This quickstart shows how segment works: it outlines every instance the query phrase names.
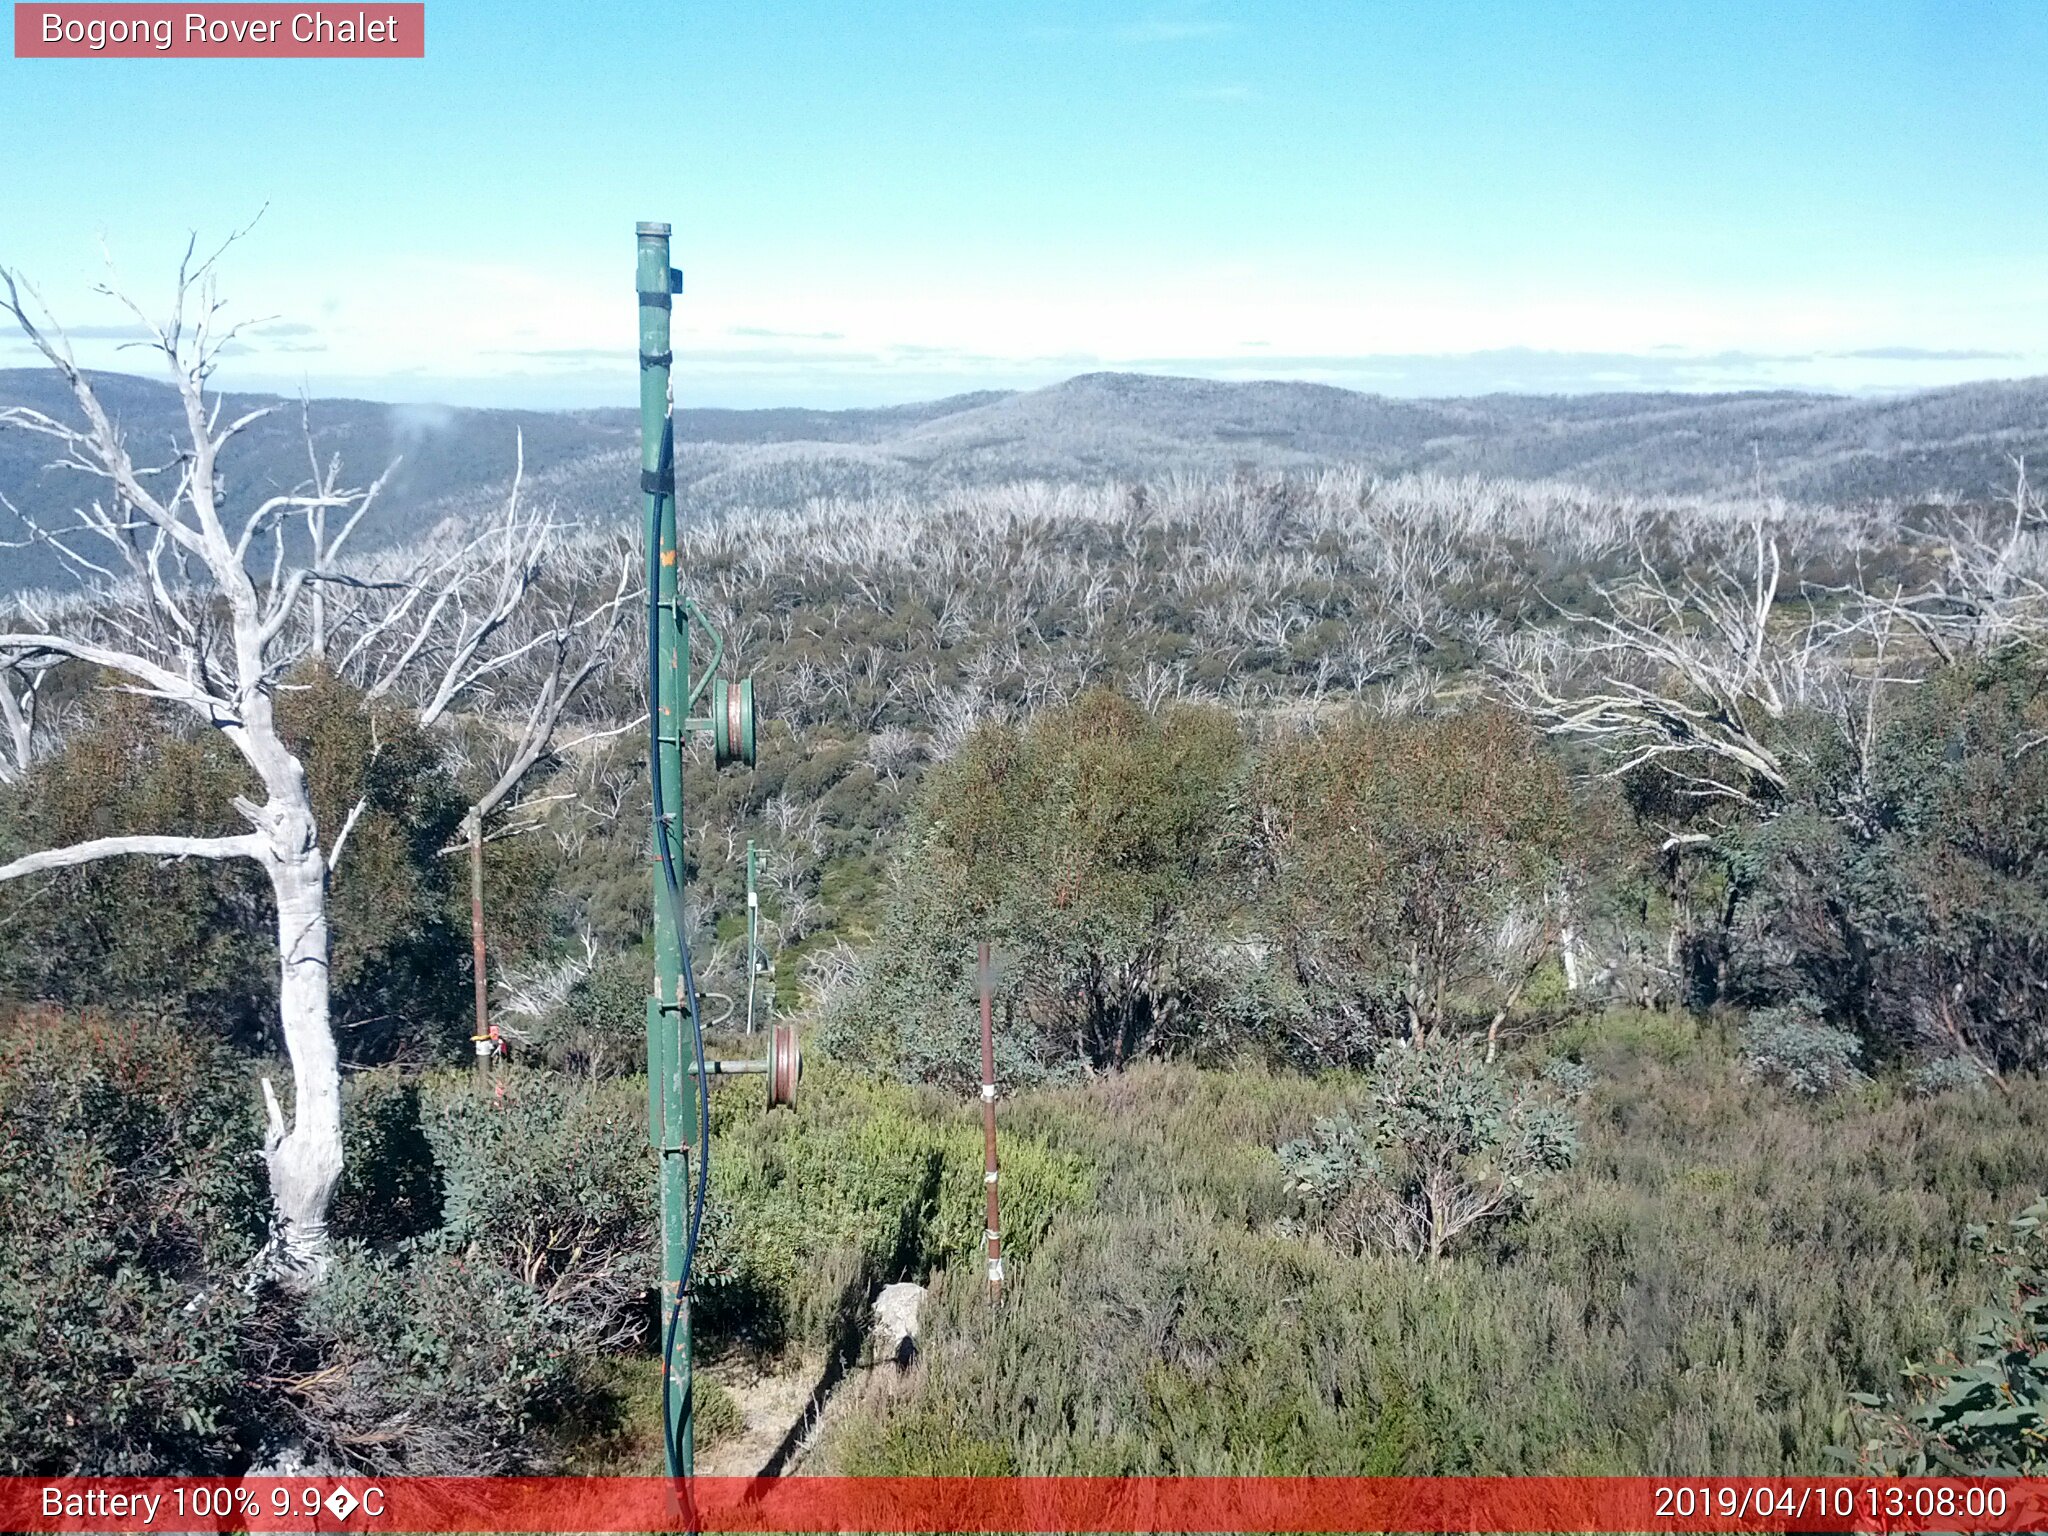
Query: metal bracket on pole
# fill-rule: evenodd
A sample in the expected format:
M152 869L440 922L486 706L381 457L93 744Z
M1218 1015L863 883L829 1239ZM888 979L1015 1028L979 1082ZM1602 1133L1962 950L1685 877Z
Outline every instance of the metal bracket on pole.
M801 1071L801 1050L795 1026L778 1023L770 1028L770 1055L764 1059L742 1060L707 1060L706 1071L711 1076L761 1075L767 1078L767 1108L794 1108Z
M694 625L711 640L712 652L701 674L692 679L685 698L684 710L694 709L710 690L711 704L708 715L688 718L685 728L709 735L713 743L715 766L723 768L736 762L748 767L754 766L757 758L753 685L751 676L734 681L716 676L726 653L723 635L691 600L682 597L678 604L676 616L687 652L689 626Z

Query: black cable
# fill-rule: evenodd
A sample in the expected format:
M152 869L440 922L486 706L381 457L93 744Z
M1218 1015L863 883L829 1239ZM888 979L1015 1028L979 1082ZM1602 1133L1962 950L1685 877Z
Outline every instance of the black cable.
M661 768L660 681L661 606L659 589L662 495L657 494L654 524L647 541L649 722L653 821L666 902L680 957L680 1006L686 1006L691 1024L698 1089L699 1150L698 1173L682 1262L664 1331L662 1405L665 1450L669 1475L678 1475L680 1461L671 1412L673 1364L683 1300L693 1269L707 1196L710 1143L708 1081L701 1017L689 948L682 931L682 897L666 820ZM664 423L660 457L662 483L670 485L673 461L673 419ZM674 515L673 492L667 498ZM678 733L687 727L678 721Z

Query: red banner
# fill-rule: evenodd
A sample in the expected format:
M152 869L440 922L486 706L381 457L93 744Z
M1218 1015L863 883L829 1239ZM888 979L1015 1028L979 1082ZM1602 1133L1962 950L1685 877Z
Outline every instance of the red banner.
M15 57L20 58L171 58L188 57L267 58L424 58L426 9L424 3L285 4L263 3L170 4L158 3L15 3Z
M18 1532L799 1532L1713 1532L2048 1531L2048 1480L1793 1478L797 1478L698 1478L679 1483L657 1478L126 1479L0 1478L0 1529Z

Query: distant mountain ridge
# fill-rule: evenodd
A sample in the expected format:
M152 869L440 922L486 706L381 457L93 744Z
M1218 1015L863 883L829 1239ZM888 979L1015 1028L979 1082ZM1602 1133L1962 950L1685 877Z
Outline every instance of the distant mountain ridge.
M911 405L851 410L685 408L679 417L679 474L687 506L701 513L794 504L813 496L910 494L1019 479L1134 480L1178 472L1299 469L1358 463L1379 474L1418 472L1568 480L1628 493L1740 493L1760 482L1767 491L1814 502L1988 495L2010 478L2011 456L2048 457L2048 379L1976 384L1880 400L1796 393L1523 395L1407 400L1294 381L1238 382L1099 372L1029 392L979 392ZM450 517L469 517L503 491L521 435L532 489L591 521L632 515L638 413L625 409L548 412L412 406L326 398L307 407L321 453L340 453L352 477L366 482L396 458L376 541L401 542ZM255 496L298 483L307 465L296 401L234 395L229 411L269 402L280 408L246 436L230 466L230 494ZM48 470L51 444L26 432L0 430L0 492L29 513L55 519L88 490L75 474ZM167 385L109 373L95 380L142 461L168 442L179 415ZM0 370L0 405L20 404L70 420L69 398L47 370ZM0 549L0 589L45 584L61 574L45 550Z

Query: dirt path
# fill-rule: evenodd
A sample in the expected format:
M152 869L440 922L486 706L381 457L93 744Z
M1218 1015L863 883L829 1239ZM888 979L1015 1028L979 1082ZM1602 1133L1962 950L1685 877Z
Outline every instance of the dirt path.
M827 1431L862 1404L910 1390L922 1373L914 1360L906 1370L888 1359L878 1363L867 1357L828 1371L824 1357L807 1356L798 1367L777 1374L717 1378L738 1404L747 1424L742 1434L700 1452L695 1463L699 1474L735 1476L791 1476L831 1470L808 1465Z
M807 1358L791 1369L770 1375L727 1376L721 1372L716 1377L741 1408L746 1427L740 1434L701 1451L696 1460L696 1471L703 1476L756 1476L764 1473L785 1447L811 1410L817 1387L824 1372L823 1358Z

